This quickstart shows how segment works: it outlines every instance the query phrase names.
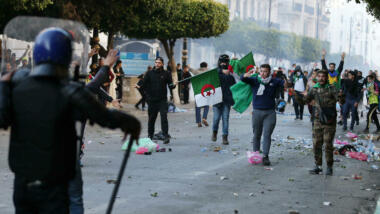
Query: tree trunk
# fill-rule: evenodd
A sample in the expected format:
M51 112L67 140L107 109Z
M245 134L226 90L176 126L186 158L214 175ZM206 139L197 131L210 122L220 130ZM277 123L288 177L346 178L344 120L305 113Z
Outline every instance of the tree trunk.
M107 52L112 49L113 49L114 35L114 33L113 32L109 32L108 34L107 45Z
M177 82L178 80L176 65L174 57L174 48L176 40L177 39L171 39L167 40L163 39L159 39L160 42L162 43L165 50L165 52L169 60L170 66L171 67L173 83ZM178 94L178 90L174 89L173 90L173 95L174 103L176 104L180 104L180 99ZM178 83L176 87L180 87Z
M99 32L97 27L96 26L93 30L93 39L97 38L98 36L99 38ZM95 54L92 58L92 63L97 63L98 61L98 54Z

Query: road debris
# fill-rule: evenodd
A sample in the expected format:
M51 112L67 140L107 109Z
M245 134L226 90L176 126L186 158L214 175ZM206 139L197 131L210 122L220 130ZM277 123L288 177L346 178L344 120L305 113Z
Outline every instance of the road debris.
M333 204L330 202L326 202L328 201L322 203L324 204L322 205L327 206L331 206Z

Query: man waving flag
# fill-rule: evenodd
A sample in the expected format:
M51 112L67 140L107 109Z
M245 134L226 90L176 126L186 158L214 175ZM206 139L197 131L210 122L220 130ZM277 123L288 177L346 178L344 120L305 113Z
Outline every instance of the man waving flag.
M212 105L217 104L222 102L222 92L219 78L217 69L214 69L209 71L195 76L191 78L191 81L194 92L195 99L197 107L200 107L208 105Z
M252 91L250 85L247 84L243 82L238 82L238 83L234 85L230 88L235 103L233 107L233 109L240 113L242 113L248 108L252 101L253 97ZM234 71L235 74L241 75L255 68L255 64L252 51L250 53L243 57L242 59L231 62L231 66L233 67Z

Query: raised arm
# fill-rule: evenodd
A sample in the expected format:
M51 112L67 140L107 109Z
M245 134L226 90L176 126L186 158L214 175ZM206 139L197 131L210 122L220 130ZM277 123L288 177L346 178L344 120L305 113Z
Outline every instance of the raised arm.
M254 72L252 69L251 71L250 71L246 73L241 75L240 77L241 81L251 85L251 86L255 86L253 85L257 84L257 79L250 76L252 76Z
M323 48L322 53L322 57L321 61L322 69L324 70L328 70L325 59L326 53L326 52Z
M338 69L339 75L343 70L344 64L345 52L343 52L341 56L341 60L339 64Z
M81 87L77 86L70 85L64 88L64 94L69 97L70 102L81 114L83 118L88 119L93 123L96 123L104 127L107 127L112 129L119 128L126 134L124 135L130 134L134 139L138 139L139 135L140 135L141 125L137 118L128 114L124 113L120 111L113 110L109 110L96 100L86 88Z

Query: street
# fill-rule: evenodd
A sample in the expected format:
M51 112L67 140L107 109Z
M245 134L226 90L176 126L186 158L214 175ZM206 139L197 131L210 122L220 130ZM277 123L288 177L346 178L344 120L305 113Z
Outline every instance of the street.
M292 106L288 105L285 115L277 115L277 124L274 132L270 155L272 166L250 165L247 160L246 151L252 149L251 113L247 110L242 116L231 109L229 135L230 145L226 146L221 145L221 122L217 142L211 142L211 127L198 128L195 122L194 103L178 106L189 111L182 113L169 113L169 132L172 137L170 145L164 145L160 142L161 147L167 148L166 152L143 155L132 154L128 164L114 208L114 213L179 213L183 214L198 213L288 213L292 210L302 213L373 213L376 207L380 186L379 171L370 167L377 162L366 163L335 154L334 174L331 178L320 175L309 175L308 170L314 166L313 154L310 147L311 125L307 116L303 121L294 121ZM114 184L106 181L116 179L124 152L121 149L122 131L104 129L97 126L87 127L85 135L85 155L83 159L84 201L86 213L91 214L105 213ZM9 170L7 158L9 139L9 131L0 131L0 214L15 213L12 201L12 191L13 175ZM136 111L130 104L123 108L139 118L143 126L142 137L147 137L147 112ZM336 136L345 137L339 125ZM212 109L207 120L212 126ZM156 123L156 134L160 129L160 119ZM365 118L361 118L360 131L364 126ZM222 150L214 153L215 146L221 146ZM362 179L353 179L354 174L362 177ZM300 144L296 139L305 139ZM167 151L170 147L172 152Z

